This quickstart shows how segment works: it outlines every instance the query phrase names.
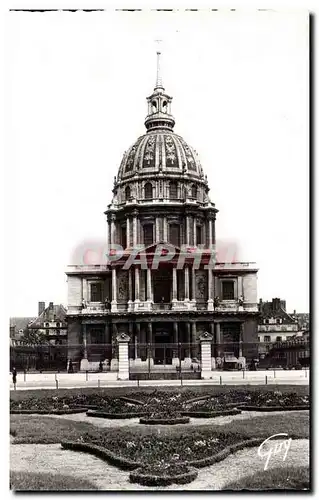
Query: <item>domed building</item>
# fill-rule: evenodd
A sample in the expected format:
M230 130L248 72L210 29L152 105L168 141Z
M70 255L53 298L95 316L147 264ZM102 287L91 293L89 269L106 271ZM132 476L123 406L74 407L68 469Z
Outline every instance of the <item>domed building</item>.
M215 223L217 210L209 197L209 187L196 151L180 136L174 132L175 120L171 113L172 98L165 92L160 75L160 53L157 57L157 77L154 91L147 99L146 133L138 138L125 153L114 181L112 200L106 211L108 227L108 260L100 265L84 266L68 266L68 328L69 358L83 370L97 367L102 360L104 369L114 373L118 372L119 334L128 341L128 354L130 379L143 372L160 376L167 372L176 375L176 366L190 376L200 376L201 360L200 340L209 339L211 346L211 369L232 366L241 367L256 356L258 350L257 321L258 314L256 281L258 271L253 263L224 263L215 259Z

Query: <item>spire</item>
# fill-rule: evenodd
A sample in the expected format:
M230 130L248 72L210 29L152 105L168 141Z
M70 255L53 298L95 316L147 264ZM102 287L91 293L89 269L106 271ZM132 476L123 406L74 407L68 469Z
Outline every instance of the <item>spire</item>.
M148 114L145 121L145 125L148 131L156 129L173 130L175 121L171 113L171 105L172 97L166 94L162 82L160 66L161 58L161 52L157 50L157 64L156 85L151 96L147 97L148 107Z
M164 88L162 84L162 81L160 68L161 56L161 52L157 51L157 72L156 81L156 85L154 89L155 90L159 89L164 90Z

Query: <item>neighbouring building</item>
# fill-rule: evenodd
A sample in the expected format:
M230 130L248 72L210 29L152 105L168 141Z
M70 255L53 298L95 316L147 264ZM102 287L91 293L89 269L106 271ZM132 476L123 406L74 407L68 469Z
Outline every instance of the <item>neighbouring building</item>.
M96 368L102 359L110 371L118 370L118 335L122 333L129 338L129 364L130 376L136 372L156 367L160 371L180 364L186 371L200 355L200 336L207 333L212 344L210 369L231 362L243 366L258 354L257 326L259 313L257 299L257 266L249 262L217 262L214 266L210 265L216 243L215 221L218 210L210 199L208 183L196 152L174 130L175 120L171 113L172 98L166 93L161 81L158 55L157 80L153 93L147 99L146 130L125 153L114 181L112 200L106 211L108 234L106 242L111 250L107 262L96 265L70 265L66 271L68 284L68 307L67 311L69 358L83 370ZM128 265L138 246L142 249L132 264ZM157 268L153 268L155 259L161 260ZM198 256L199 266L193 265Z
M66 308L61 304L56 305L51 301L46 308L45 302L38 302L38 317L31 322L28 326L29 330L36 332L40 334L44 334L45 338L53 345L61 344L62 345L67 342L67 335Z
M286 312L286 302L278 298L273 298L272 301L263 302L260 298L259 305L260 314L258 328L259 352L264 353L269 352L271 345L276 342L280 342L292 339L299 331L298 321Z
M309 330L310 324L310 317L309 313L297 313L295 309L291 315L298 323L298 327L299 331L304 331Z
M10 318L10 345L12 346L19 345L21 337L24 335L28 328L29 324L33 322L36 318L32 317L14 317Z

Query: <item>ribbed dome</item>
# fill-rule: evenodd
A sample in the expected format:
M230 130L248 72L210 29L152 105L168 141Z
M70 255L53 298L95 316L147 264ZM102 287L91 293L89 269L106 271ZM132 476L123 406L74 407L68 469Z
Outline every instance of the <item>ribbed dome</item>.
M119 169L117 181L120 182L127 179L136 174L146 174L153 175L160 172L164 173L180 174L185 173L198 178L204 177L202 168L197 154L194 149L187 144L184 139L173 132L168 130L158 130L150 131L144 135L139 137L124 155Z

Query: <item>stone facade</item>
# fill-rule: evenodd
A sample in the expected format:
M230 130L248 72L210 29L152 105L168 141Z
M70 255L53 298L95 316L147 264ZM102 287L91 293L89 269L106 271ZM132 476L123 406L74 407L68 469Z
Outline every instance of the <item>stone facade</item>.
M257 268L253 263L233 262L220 262L213 259L216 242L215 222L218 211L209 198L209 187L196 151L173 131L175 121L171 113L171 97L167 95L159 81L148 100L148 113L145 124L147 130L125 153L114 181L112 201L106 211L108 233L107 240L109 251L108 259L99 266L68 266L68 296L69 344L83 343L82 349L70 348L70 356L83 367L103 362L112 369L126 371L126 366L118 355L127 351L118 342L118 335L127 335L130 372L146 363L150 366L163 364L175 366L181 357L185 366L201 356L201 352L210 353L211 366L216 366L215 357L220 358L219 367L225 362L225 352L229 362L233 359L242 364L256 355L252 343L257 342ZM205 340L205 348L200 346L200 337L208 332L210 340ZM210 342L211 350L206 346Z

